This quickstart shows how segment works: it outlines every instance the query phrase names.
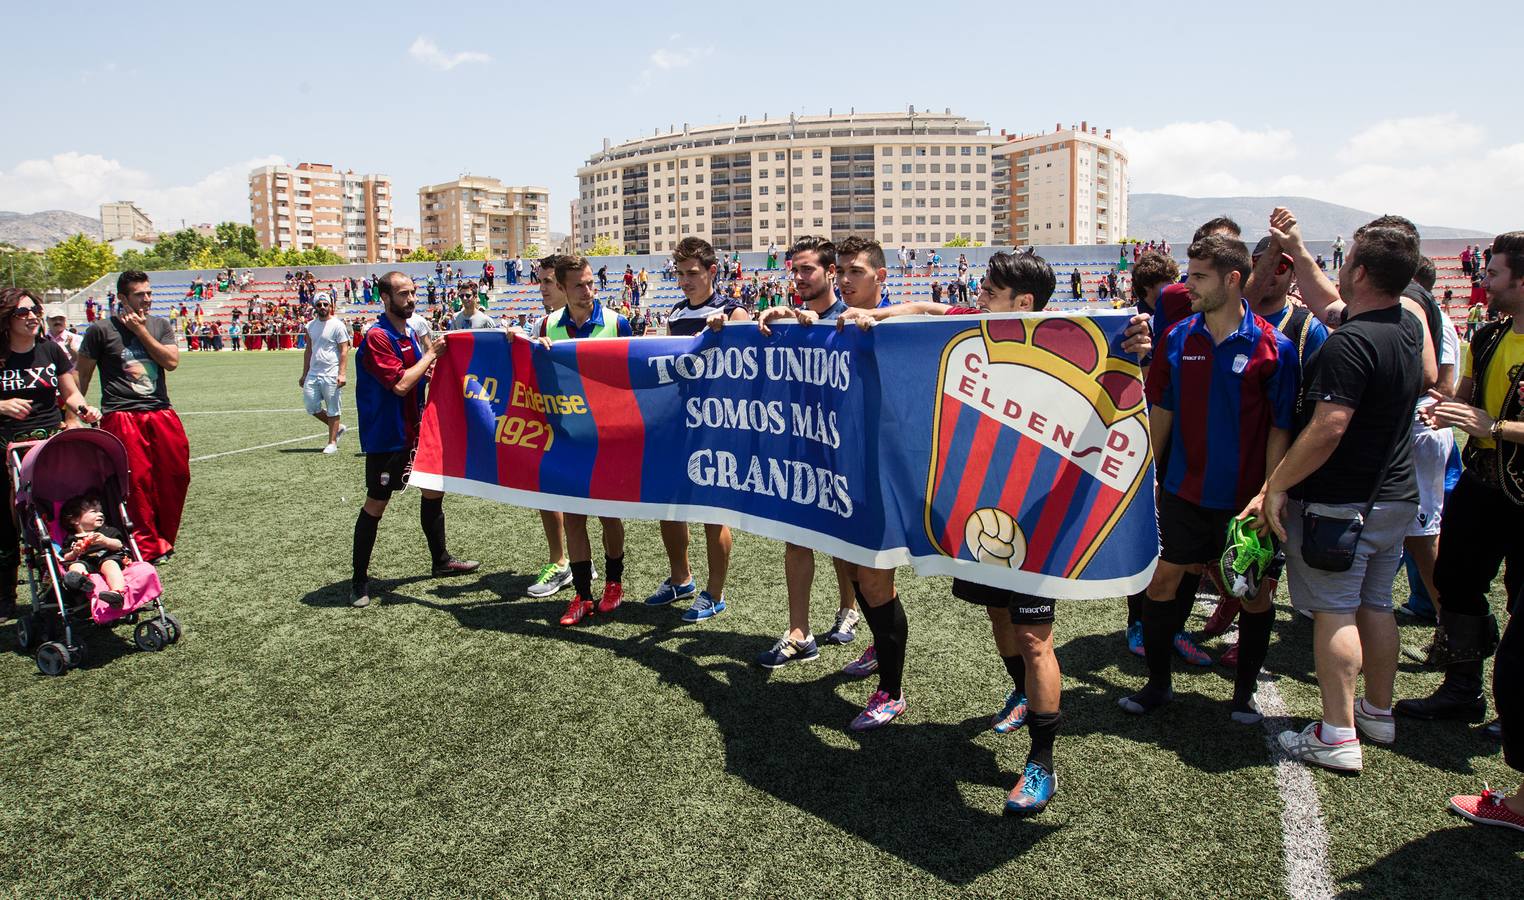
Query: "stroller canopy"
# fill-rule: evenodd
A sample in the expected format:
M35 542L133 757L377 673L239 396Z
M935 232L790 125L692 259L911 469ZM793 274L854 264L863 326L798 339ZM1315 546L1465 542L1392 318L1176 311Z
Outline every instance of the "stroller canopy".
M117 437L100 429L77 428L63 431L29 448L22 459L16 501L18 505L37 505L53 514L64 502L77 495L93 491L104 492L108 483L114 485L115 498L125 500L129 491L129 466L125 448Z

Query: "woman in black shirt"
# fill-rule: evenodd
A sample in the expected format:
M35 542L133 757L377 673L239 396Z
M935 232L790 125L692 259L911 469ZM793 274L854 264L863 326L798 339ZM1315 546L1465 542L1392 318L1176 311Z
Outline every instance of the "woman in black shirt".
M45 439L63 427L60 399L86 422L97 422L100 413L88 405L79 390L73 363L64 348L52 341L38 340L41 309L40 301L28 290L16 288L0 288L0 328L5 336L5 359L0 371L0 445ZM7 509L0 517L0 619L14 616L20 553L12 500L7 477Z

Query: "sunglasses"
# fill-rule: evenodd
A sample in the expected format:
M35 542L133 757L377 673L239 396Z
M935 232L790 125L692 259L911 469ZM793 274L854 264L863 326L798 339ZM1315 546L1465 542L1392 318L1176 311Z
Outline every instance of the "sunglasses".
M40 312L36 306L18 306L14 308L12 315L17 316L35 316Z

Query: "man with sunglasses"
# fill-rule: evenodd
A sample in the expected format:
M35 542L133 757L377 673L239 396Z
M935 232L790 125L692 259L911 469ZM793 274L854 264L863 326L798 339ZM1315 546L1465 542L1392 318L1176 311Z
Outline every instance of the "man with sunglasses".
M120 273L117 283L118 308L111 317L94 322L82 340L77 362L80 393L86 395L97 367L101 368L102 428L118 437L126 448L130 469L129 513L133 521L133 535L144 558L157 562L169 556L174 549L190 479L188 441L181 421L169 402L166 373L178 367L179 351L169 320L149 314L154 295L148 274L131 270Z
M341 422L341 393L347 381L347 357L351 342L349 331L342 321L332 315L333 303L329 293L318 293L314 304L315 318L306 325L307 341L299 384L302 388L305 410L328 428L329 440L322 453L331 455L337 453L337 442L347 429Z

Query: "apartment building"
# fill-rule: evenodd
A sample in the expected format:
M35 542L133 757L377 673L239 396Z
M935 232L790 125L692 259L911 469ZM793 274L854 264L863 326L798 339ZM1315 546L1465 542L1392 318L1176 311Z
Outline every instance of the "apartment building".
M414 252L417 248L416 230L411 227L403 226L398 226L393 229L392 240L394 261L401 261Z
M533 245L542 253L549 252L549 210L548 189L541 186L507 186L495 177L463 176L455 181L419 188L420 239L424 248L439 254L457 245L469 252L485 251L490 258L518 257Z
M905 112L800 116L678 129L612 146L608 142L578 170L579 194L572 221L578 249L585 251L603 237L631 253L669 252L684 235L701 236L723 250L766 250L772 243L784 247L803 234L872 235L887 247L938 245L957 238L989 244L993 236L991 152L1006 140L983 122L952 114L919 112L912 108Z
M392 261L394 256L391 183L387 176L376 174L357 175L351 171L339 172L331 164L301 163L296 166L264 166L249 173L251 220L261 247L302 250L326 248L352 264Z
M1102 133L1084 121L1077 127L1056 125L1054 131L1042 134L1008 135L993 151L993 163L995 242L1019 246L1039 244L1100 244L1121 242L1127 235L1127 156L1122 146L1113 140L1110 129Z
M116 201L101 204L99 209L104 241L108 242L123 239L152 242L157 234L149 217L138 208L133 201Z

